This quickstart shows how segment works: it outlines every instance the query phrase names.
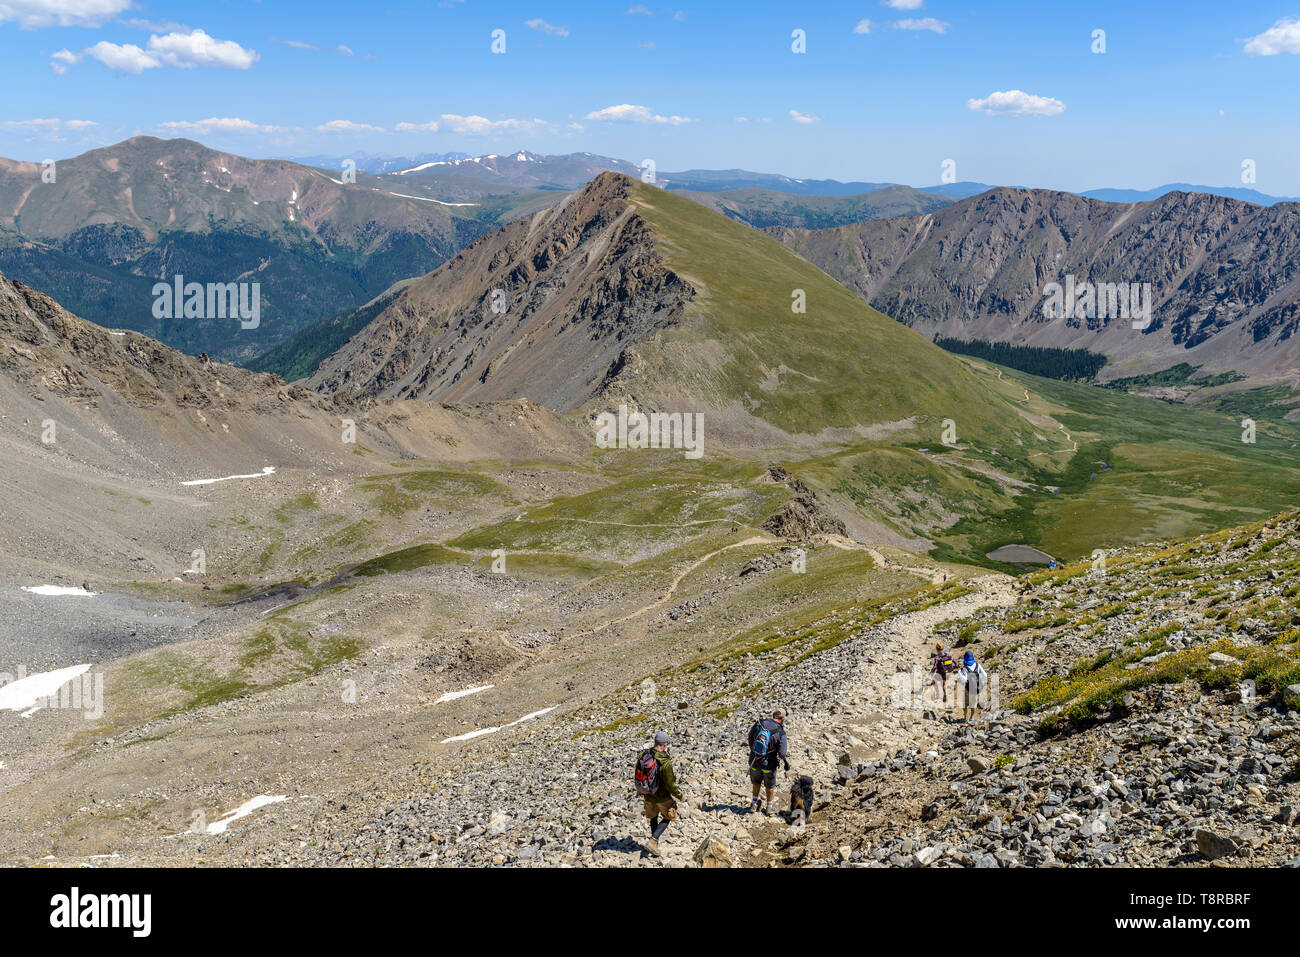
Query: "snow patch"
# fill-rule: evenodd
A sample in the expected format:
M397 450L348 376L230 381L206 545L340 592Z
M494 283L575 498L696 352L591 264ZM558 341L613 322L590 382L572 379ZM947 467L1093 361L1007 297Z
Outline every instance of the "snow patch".
M385 191L391 196L435 203L441 205L452 207L469 207L481 205L477 203L458 203L446 202L430 198L397 193L389 191Z
M555 705L528 714L506 725L481 729L464 734L443 739L441 743L451 743L468 740L499 731L505 728L511 727L536 718L555 710Z
M0 710L20 711L30 709L22 716L26 717L38 709L37 703L56 695L61 687L89 670L91 664L81 664L53 671L29 675L0 687Z
M80 587L74 587L50 585L40 585L38 586L22 586L22 590L31 593L44 596L65 596L94 597L98 594Z
M448 163L440 161L433 161L424 163L408 169L397 171L396 175L404 175L417 172L440 165L452 165Z
M247 816L262 807L288 800L287 795L270 796L266 795L258 795L219 819L207 825L205 832L212 835L224 833L230 824L239 819Z
M436 704L454 700L478 693L493 688L493 684L458 691L445 693L434 702Z
M260 477L275 473L276 470L274 466L263 467L261 473L244 474L232 475L219 478L203 479L185 481L181 483L184 486L194 486L207 485L237 479L248 479Z
M450 737L445 739L440 743L450 743L468 740L481 736L497 732L502 729L498 726L474 731L461 735Z

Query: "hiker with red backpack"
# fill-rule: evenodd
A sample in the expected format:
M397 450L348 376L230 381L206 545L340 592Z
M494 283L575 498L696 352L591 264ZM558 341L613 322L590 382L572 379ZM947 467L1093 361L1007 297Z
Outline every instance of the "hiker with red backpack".
M786 715L784 709L776 708L770 718L759 718L748 733L750 779L753 786L753 797L750 810L752 814L760 810L760 790L766 787L766 815L771 816L777 763L782 763L788 776L790 766L787 757L787 738L783 725Z
M957 671L957 666L951 655L945 652L943 642L936 642L934 655L931 660L931 673L932 684L938 685L941 691L943 705L947 705L947 676Z
M677 800L685 800L677 785L671 759L668 752L669 736L662 730L656 733L653 748L642 751L634 767L634 783L636 791L643 799L645 815L649 821L652 836L648 843L648 851L655 856L660 856L659 841L671 821L677 818Z

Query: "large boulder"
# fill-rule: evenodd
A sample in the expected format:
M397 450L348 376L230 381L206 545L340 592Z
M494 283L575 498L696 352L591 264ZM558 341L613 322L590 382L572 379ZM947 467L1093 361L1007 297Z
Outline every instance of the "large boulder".
M698 865L705 868L723 868L732 866L732 862L726 846L719 839L707 835L695 850L693 858Z
M1238 845L1230 838L1212 831L1204 829L1197 829L1195 836L1198 848L1205 857L1213 860L1236 855L1239 850Z

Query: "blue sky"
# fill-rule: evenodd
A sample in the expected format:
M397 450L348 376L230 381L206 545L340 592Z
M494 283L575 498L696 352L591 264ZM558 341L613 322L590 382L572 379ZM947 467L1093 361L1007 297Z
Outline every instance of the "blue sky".
M1145 187L1180 181L1219 186L1240 185L1243 160L1255 160L1256 188L1275 195L1300 195L1300 9L1267 2L954 2L947 0L673 5L594 2L451 0L149 2L122 0L0 0L0 73L9 95L0 100L0 155L22 159L61 158L138 134L183 136L248 156L384 154L589 151L631 160L653 159L660 170L736 167L810 177L934 184L946 159L955 160L957 179L1054 188ZM492 53L492 31L505 30L505 53ZM796 28L806 34L806 53L791 51ZM1105 53L1092 53L1097 29L1105 31Z

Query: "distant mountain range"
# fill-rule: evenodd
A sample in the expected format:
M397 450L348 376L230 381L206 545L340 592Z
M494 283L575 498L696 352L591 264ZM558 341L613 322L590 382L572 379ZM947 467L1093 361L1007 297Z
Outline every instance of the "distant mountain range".
M248 360L341 309L358 306L402 279L436 267L469 242L509 220L557 200L555 194L510 187L493 191L479 188L470 199L440 199L410 177L377 177L361 172L346 181L341 169L324 170L280 160L253 160L210 149L192 141L140 137L58 162L49 177L40 165L0 159L0 270L53 296L79 314L109 327L135 329L191 354L202 352L228 360ZM261 296L261 322L250 330L228 322L160 319L153 316L153 284L178 276L195 282L258 282Z
M851 196L904 185L890 182L842 181L831 179L803 179L780 174L762 173L741 169L717 170L692 169L678 172L657 172L658 185L674 190L685 190L698 193L750 189L762 189L780 193L815 196ZM514 153L474 157L466 153L422 154L412 157L392 158L365 154L349 157L314 156L293 158L296 163L340 170L345 160L351 159L360 171L377 174L395 172L423 165L458 165L471 160L477 163L520 156L543 162L584 157L592 168L622 172L637 176L640 172L637 164L589 153L573 154L564 157L544 156L521 150ZM1260 205L1300 201L1300 197L1273 196L1250 188L1171 183L1149 189L1109 188L1063 191L1090 198L1111 202L1135 203L1154 199L1171 192L1192 192L1231 197ZM954 200L970 197L1001 185L1022 189L1029 187L1012 184L989 184L972 180L908 188ZM579 182L563 188L577 188Z
M1091 190L1077 194L1089 198L1110 202L1133 203L1153 200L1172 192L1200 193L1232 198L1259 205L1268 206L1283 202L1300 202L1300 198L1271 196L1250 188L1218 187L1180 183L1175 183L1144 190L1103 188Z
M1110 357L1102 378L1151 373L1188 363L1210 373L1234 372L1261 378L1300 375L1300 205L1281 204L1265 207L1211 194L1174 192L1139 204L1118 204L1047 190L997 189L930 213L818 230L775 228L773 234L880 310L926 335L1042 347L1085 349ZM1114 315L1045 314L1047 286L1071 281L1081 289L1083 283L1150 284L1151 318L1147 328L1134 329L1136 319Z
M439 161L446 162L470 158L472 154L461 152L449 152L447 153L424 153L411 157L392 157L363 153L352 154L347 156L318 154L313 156L295 157L282 157L288 162L325 169L342 170L347 162L353 163L358 171L376 175L408 168L422 163Z
M254 160L207 148L193 141L139 137L58 162L52 178L37 164L0 159L0 270L59 299L71 310L107 327L138 330L182 351L306 375L318 360L324 342L337 349L373 310L365 307L405 280L426 274L489 231L549 208L607 171L641 179L642 169L629 162L592 153L423 154L407 158L355 157L356 169L339 157L310 157L319 167L285 160ZM832 263L821 239L786 240L904 321L914 321L921 306L914 298L889 303L851 267L853 247L870 236L879 256L892 241L861 225L931 215L961 205L950 241L968 244L987 223L968 219L968 204L991 191L985 183L961 182L919 189L895 184L802 179L742 170L655 171L654 183L750 227L798 230L851 229ZM261 292L261 322L253 329L229 321L155 318L153 287L178 276L201 283L258 282ZM1265 339L1291 328L1285 315L1269 311L1277 289L1243 287L1233 308ZM1228 189L1239 220L1261 222L1260 208L1289 208L1253 190ZM1126 191L1101 190L1092 215L1125 222L1125 206L1114 205ZM934 288L925 308L956 316L945 300L966 281L957 276L947 289ZM1073 194L1029 191L1044 198L1044 216L1067 207ZM1246 259L1245 264L1223 263L1228 276L1258 272L1262 263ZM1222 324L1227 304L1220 304L1209 318L1179 320ZM992 307L987 317L1010 314L1025 303ZM973 335L974 328L941 330L945 336ZM1209 188L1197 193L1164 193L1168 196L1216 196ZM1000 233L984 236L993 255ZM1081 233L1070 232L1068 245L1077 249Z

